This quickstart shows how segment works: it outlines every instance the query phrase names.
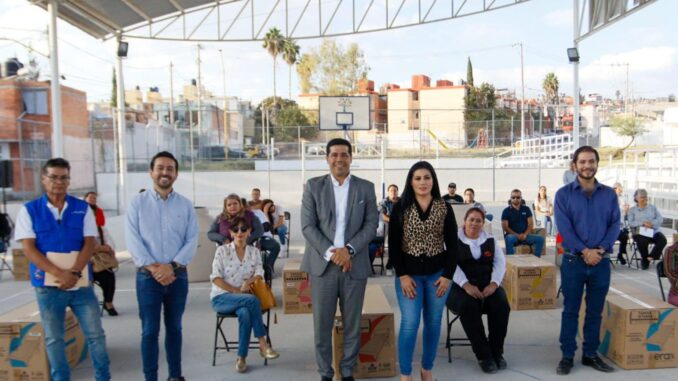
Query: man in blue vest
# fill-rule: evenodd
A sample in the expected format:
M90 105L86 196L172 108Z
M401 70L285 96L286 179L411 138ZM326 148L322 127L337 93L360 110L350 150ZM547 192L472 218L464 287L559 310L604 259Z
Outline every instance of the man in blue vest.
M66 355L64 337L66 308L70 307L75 315L86 338L95 371L95 380L100 381L110 380L109 359L106 351L105 336L100 319L98 302L90 283L87 287L74 287L84 273L92 274L89 264L94 247L97 230L94 215L86 202L67 194L70 178L70 164L62 158L52 158L42 168L41 181L46 193L41 197L25 204L18 214L15 232L15 239L21 242L24 252L30 263L31 282L35 290L45 335L45 343L50 365L51 380L55 381L70 380L70 369ZM47 258L47 252L64 255L77 251L77 258L71 268L60 268ZM47 273L54 277L56 286L44 285Z

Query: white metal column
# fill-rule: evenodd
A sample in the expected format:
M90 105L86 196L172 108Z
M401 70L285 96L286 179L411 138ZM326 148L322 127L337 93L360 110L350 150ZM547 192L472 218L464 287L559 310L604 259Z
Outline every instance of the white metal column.
M60 75L58 61L59 57L58 53L57 36L57 22L58 4L56 0L50 0L48 4L49 22L49 46L50 52L51 90L51 113L52 135L51 143L52 145L52 157L63 157L63 134L61 110Z
M122 57L116 56L116 82L117 86L116 90L117 100L117 118L118 140L117 144L118 156L118 206L119 214L123 214L126 209L126 188L125 184L127 168L126 163L125 147L126 135L125 108L124 80L123 76ZM118 45L120 42L120 36L118 35L117 39Z
M579 87L579 61L573 63L574 66L573 71L573 80L574 84L573 99L574 110L573 121L573 147L575 150L579 148L580 140L579 138L580 134L580 110ZM573 0L573 26L574 30L573 32L574 48L578 48L578 40L580 36L579 19L579 0Z

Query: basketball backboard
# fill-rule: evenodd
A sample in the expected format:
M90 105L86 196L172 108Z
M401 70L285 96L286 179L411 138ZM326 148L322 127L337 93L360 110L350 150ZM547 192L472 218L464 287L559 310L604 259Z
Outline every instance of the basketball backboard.
M320 130L371 130L370 105L370 96L347 96L343 97L327 96L321 96L319 99L319 124Z

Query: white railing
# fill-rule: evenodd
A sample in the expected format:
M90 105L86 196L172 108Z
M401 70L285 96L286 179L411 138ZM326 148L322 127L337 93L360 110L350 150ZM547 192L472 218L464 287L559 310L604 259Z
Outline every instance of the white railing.
M550 167L564 166L569 160L573 150L574 146L571 134L561 134L527 139L516 142L511 149L511 156L498 162L500 167L532 167L539 164Z
M633 190L643 188L647 190L650 202L658 208L664 217L673 220L672 228L676 229L678 218L678 147L664 147L663 149L653 150L628 150L624 152L622 163L612 164L610 169L614 174L615 178L627 189Z

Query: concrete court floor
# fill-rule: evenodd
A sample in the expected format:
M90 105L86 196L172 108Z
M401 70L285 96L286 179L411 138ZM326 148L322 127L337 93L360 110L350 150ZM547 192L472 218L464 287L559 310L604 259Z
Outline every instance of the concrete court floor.
M189 300L184 318L183 370L188 380L210 381L215 380L318 380L314 358L311 315L284 315L279 306L276 311L278 323L272 325L271 336L274 347L282 356L265 367L257 352L252 350L248 359L249 371L245 374L237 374L234 368L235 352L218 352L216 367L211 366L215 319L209 303L209 283L190 284ZM443 343L445 332L443 327L434 373L436 380L453 380L475 378L502 380L564 380L554 372L560 357L558 338L561 304L556 309L550 310L516 311L511 313L509 331L505 346L505 355L510 368L494 375L486 375L481 372L469 347L457 347L452 350L453 362L447 363L447 353ZM103 318L111 364L113 380L142 380L139 346L140 331L134 287L134 268L130 259L123 259L119 272L115 304L120 316ZM675 379L676 369L637 370L628 371L618 368L613 374L603 374L577 364L570 377L578 380ZM15 282L4 274L0 284L0 313L33 300L34 294L28 282ZM627 282L654 294L658 294L655 271L644 271L618 266L613 271L613 280ZM394 293L393 277L383 275L370 278L368 283L381 285L394 310L397 333L399 322L399 314ZM92 364L87 360L73 371L73 380L93 380ZM282 266L287 259L280 259L276 265L274 284L276 295L280 295ZM414 379L418 380L421 349L420 342L415 350ZM160 379L166 378L166 366L161 344ZM300 257L302 248L300 243L292 246L291 257ZM227 334L236 335L236 324L229 321ZM463 335L461 327L455 324L453 331L456 336ZM549 250L546 260L553 260L553 252Z

